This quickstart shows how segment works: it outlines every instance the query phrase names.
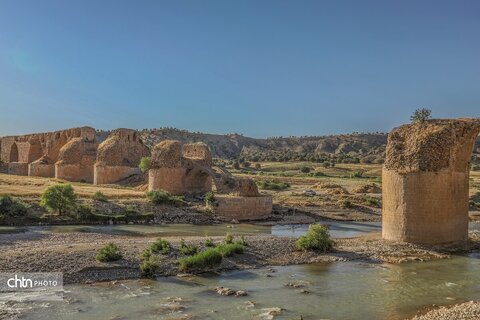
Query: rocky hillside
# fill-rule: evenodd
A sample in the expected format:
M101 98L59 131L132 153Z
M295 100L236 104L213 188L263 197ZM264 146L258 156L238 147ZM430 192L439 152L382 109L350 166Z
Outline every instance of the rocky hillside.
M178 140L185 143L192 142L203 142L208 144L215 157L226 159L235 159L242 158L248 161L257 161L262 160L277 161L300 160L320 161L331 159L344 162L374 162L379 163L383 162L387 137L387 133L359 133L323 136L287 137L277 137L262 139L251 138L238 134L230 134L224 135L193 132L171 128L159 128L157 129L145 129L140 131L143 141L150 147L166 139ZM480 159L480 137L475 146L475 159Z

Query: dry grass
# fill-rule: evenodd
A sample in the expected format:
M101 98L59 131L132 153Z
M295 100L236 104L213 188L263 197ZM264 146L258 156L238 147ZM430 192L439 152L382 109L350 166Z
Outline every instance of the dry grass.
M7 194L14 196L25 197L36 197L41 195L48 186L54 185L60 183L71 183L79 196L85 198L90 198L95 192L100 191L105 194L109 198L115 199L124 198L143 198L145 195L143 191L138 191L130 188L111 185L96 186L91 184L70 182L52 178L31 177L0 174L0 195Z

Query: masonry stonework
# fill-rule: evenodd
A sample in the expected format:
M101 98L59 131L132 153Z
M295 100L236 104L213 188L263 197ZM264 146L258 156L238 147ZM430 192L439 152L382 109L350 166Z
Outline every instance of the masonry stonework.
M470 165L470 160L476 138L480 131L480 119L459 119L457 120L431 120L405 125L395 129L389 134L386 153L386 159L382 176L383 200L382 229L382 235L384 239L425 244L435 244L462 241L466 240L468 236L468 188Z
M94 167L94 184L107 184L116 183L133 175L141 174L140 170L138 166L142 157L149 156L150 152L140 139L139 135L135 130L127 129L117 129L111 133L109 137L98 146L96 161Z

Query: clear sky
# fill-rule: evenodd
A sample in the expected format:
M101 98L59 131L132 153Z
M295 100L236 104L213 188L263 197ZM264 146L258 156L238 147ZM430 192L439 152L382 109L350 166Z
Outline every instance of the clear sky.
M243 0L142 1L100 0L6 0L0 2L0 135L35 132L87 125L103 129L126 127L139 129L166 126L213 133L241 133L255 137L344 133L355 131L384 131L409 120L410 114L418 107L432 108L434 117L480 117L480 1L402 0L357 1Z

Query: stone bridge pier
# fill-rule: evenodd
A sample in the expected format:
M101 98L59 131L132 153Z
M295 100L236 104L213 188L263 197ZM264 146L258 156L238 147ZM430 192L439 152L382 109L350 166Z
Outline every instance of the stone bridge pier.
M468 206L470 161L476 137L480 132L480 119L459 119L453 120L444 119L440 120L430 120L404 125L395 129L389 134L387 146L385 163L382 174L383 196L382 234L383 239L424 244L436 244L463 241L468 238Z

